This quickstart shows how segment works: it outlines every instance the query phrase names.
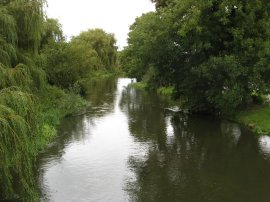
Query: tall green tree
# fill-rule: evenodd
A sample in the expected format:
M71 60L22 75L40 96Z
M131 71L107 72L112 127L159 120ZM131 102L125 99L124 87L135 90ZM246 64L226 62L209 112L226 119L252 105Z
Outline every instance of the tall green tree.
M0 199L10 198L14 197L16 192L13 185L14 175L19 177L18 185L19 183L23 189L17 190L17 194L31 195L33 200L36 200L38 197L33 189L34 182L31 174L32 168L30 155L37 149L34 143L36 135L40 133L39 128L39 110L37 100L32 93L39 91L45 82L44 73L41 69L37 67L34 59L40 44L41 32L41 28L43 21L43 1L35 0L8 0L0 2L0 96L0 174L1 183L0 188Z
M46 71L48 80L50 84L59 86L63 88L69 88L78 85L80 81L91 77L96 71L113 71L116 65L117 49L115 45L116 41L113 35L107 33L100 29L88 30L73 38L69 43L62 40L61 33L57 31L57 22L49 22L51 31L44 37L45 41L52 41L41 51L46 58L45 72ZM55 34L60 33L60 36Z
M91 55L96 54L97 56L98 61L96 62L100 63L94 68L111 70L115 67L116 63L116 57L117 51L116 42L115 38L113 34L107 33L104 30L100 29L94 29L92 30L85 31L78 35L79 36L73 38L71 42L72 47L77 48L77 47L82 50L84 49L87 53Z
M171 0L151 0L152 3L155 3L155 5L157 9L168 6L171 2L174 2Z
M40 44L44 18L44 8L45 0L10 0L7 6L10 12L14 18L16 22L17 33L18 37L18 47L24 50L30 50L36 52L37 52Z
M41 37L41 50L45 46L51 43L64 42L65 40L64 33L63 35L62 27L58 20L50 18L47 18L43 23L43 29Z
M151 66L155 73L150 80L154 86L165 85L173 85L176 90L176 97L180 97L186 101L186 105L190 108L197 111L205 111L225 114L234 112L238 107L251 102L251 95L255 93L263 93L267 88L267 80L265 75L268 75L269 69L269 43L270 35L269 28L270 24L269 17L269 10L270 6L269 2L262 0L249 1L213 0L201 1L197 0L193 1L189 0L174 0L171 4L158 10L155 14L148 14L148 19L144 16L140 17L131 27L131 31L129 35L129 45L125 51L133 54L127 54L128 59L136 70L128 69L135 72L141 68L145 70ZM153 27L153 21L157 23ZM159 36L160 40L156 40Z
M174 54L174 49L173 44L170 38L169 28L171 24L167 19L161 18L159 14L155 12L151 12L143 15L141 17L136 19L135 23L130 27L131 32L129 34L128 43L128 47L126 47L121 56L124 69L128 72L129 76L135 77L139 80L143 79L148 82L150 82L153 86L162 85L169 85L171 78L172 71L170 71L171 62L168 57Z

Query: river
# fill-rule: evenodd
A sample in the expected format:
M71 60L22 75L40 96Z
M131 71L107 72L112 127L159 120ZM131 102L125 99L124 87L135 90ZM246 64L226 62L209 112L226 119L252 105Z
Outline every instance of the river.
M212 117L175 113L165 109L170 105L169 101L157 95L127 87L133 80L124 78L92 82L87 98L91 104L86 114L65 118L59 128L58 137L38 158L38 182L41 192L41 201L64 202L92 202L96 201L105 202L109 201L118 202L126 201L159 202L256 202L270 202L270 138L266 136L258 137L234 123L220 120Z

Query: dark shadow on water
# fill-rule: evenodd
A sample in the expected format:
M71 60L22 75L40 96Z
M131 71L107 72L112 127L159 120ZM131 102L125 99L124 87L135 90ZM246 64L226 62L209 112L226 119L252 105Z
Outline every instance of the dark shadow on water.
M146 156L140 157L131 156L128 161L130 169L136 174L133 179L128 181L125 188L129 194L132 201L152 201L159 202L168 201L199 202L209 201L228 202L237 202L241 201L250 202L259 201L266 202L270 200L270 194L269 190L270 182L270 162L260 151L261 147L258 142L258 138L241 128L237 124L226 121L218 120L212 117L168 113L161 108L165 103L160 103L156 97L134 89L128 89L124 94L121 104L121 109L126 113L129 118L129 128L136 141L143 143L149 141L149 148Z

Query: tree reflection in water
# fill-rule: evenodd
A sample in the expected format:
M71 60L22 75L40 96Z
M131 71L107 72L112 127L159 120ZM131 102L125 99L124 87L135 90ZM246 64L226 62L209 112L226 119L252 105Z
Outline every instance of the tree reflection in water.
M270 198L270 194L268 191L270 179L270 162L263 157L261 150L260 141L253 135L243 130L236 124L230 122L218 120L212 117L168 113L162 109L167 103L161 102L159 98L155 95L148 94L134 89L127 89L123 94L121 105L121 109L126 113L129 118L129 129L136 141L142 144L148 143L148 150L144 156L130 156L129 161L129 167L134 173L135 177L127 182L126 187L132 201L225 201L265 201Z

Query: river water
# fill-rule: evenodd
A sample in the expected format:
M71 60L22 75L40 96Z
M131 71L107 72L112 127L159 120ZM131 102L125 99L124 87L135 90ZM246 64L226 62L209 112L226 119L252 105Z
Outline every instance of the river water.
M110 79L105 81L93 82L89 87L88 99L91 104L86 114L65 118L60 126L58 138L48 149L41 154L38 161L39 175L38 180L42 195L41 201L64 202L90 202L98 201L105 202L109 201L118 202L126 201L159 202L235 202L270 202L270 138L266 136L258 137L241 128L237 124L204 116L186 115L179 113L175 113L165 109L170 105L169 101L156 95L127 87L133 81L129 79Z

